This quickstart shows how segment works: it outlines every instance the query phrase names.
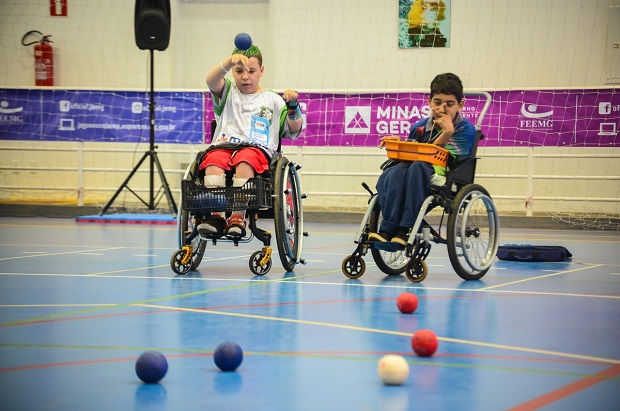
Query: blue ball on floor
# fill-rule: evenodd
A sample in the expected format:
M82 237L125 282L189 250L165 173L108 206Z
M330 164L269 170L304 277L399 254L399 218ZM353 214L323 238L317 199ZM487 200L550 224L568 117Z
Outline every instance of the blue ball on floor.
M168 364L166 358L162 353L155 351L147 351L140 355L136 362L135 368L136 374L140 380L146 383L155 383L161 380L166 375L168 368Z
M217 367L224 371L233 371L237 369L242 362L243 358L243 352L240 346L233 342L224 342L219 345L214 352L214 361Z
M252 40L249 34L245 33L241 33L237 34L234 40L235 47L242 51L248 50L252 45Z

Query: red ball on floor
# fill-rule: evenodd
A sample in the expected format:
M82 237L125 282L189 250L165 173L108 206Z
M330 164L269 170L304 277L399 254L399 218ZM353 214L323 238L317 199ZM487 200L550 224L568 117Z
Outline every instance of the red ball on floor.
M411 314L417 309L418 305L418 299L415 294L408 292L402 292L398 297L396 302L398 308L401 313Z
M418 356L423 357L429 357L433 355L436 351L438 347L438 341L437 337L433 331L429 330L419 330L414 333L412 338L411 345L413 350Z

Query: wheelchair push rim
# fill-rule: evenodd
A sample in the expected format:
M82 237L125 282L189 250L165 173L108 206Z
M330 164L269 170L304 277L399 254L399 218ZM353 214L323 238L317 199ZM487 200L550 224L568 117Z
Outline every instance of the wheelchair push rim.
M276 193L274 193L275 199L274 222L276 233L276 240L280 259L284 269L292 272L296 264L300 262L301 257L303 230L303 214L301 188L296 165L284 158L279 159L276 169L275 186Z
M459 191L454 200L448 223L448 234L447 243L449 257L453 267L458 275L465 280L477 280L484 276L493 263L498 247L499 219L495 206L490 196L485 188L476 184L469 184Z

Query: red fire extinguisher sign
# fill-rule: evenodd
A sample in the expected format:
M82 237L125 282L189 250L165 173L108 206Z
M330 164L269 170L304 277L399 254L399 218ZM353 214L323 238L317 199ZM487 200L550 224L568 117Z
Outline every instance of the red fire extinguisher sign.
M68 10L67 1L69 0L50 0L50 16L55 17L59 16L62 17L66 17L68 14Z

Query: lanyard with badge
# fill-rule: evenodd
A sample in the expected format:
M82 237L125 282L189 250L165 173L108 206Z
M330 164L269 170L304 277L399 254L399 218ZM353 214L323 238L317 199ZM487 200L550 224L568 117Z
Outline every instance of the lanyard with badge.
M268 146L270 135L270 123L268 119L261 117L257 115L253 115L251 120L250 131L250 143L256 144L264 146Z

